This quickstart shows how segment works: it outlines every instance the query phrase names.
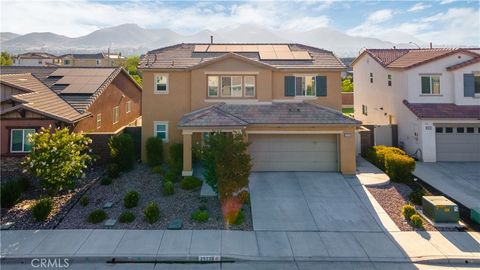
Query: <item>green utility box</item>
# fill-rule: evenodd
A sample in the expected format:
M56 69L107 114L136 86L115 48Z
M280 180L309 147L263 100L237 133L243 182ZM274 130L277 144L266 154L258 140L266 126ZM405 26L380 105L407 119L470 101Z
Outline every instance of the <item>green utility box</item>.
M480 207L476 208L472 208L471 211L470 218L478 224L480 224Z
M431 220L437 223L446 223L450 222L455 223L459 221L459 209L457 205L443 196L423 196L422 201L423 211L424 215L428 217Z

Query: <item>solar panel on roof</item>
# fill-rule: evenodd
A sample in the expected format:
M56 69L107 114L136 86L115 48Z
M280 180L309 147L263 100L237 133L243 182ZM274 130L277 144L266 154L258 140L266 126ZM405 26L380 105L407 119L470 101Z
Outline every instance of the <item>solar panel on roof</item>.
M209 45L195 45L194 50L194 52L206 52L208 48Z
M259 53L260 59L267 60L267 59L270 60L276 60L277 58L276 54L274 53L276 52L270 51L260 51Z
M310 54L306 51L292 51L293 56L295 60L311 60L311 58Z

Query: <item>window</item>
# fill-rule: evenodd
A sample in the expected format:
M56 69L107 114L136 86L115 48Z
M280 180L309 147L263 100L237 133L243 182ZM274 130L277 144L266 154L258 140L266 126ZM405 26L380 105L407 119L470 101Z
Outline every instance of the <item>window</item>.
M422 94L440 94L440 77L438 76L422 76L421 79Z
M115 106L113 109L113 124L118 123L119 121L119 106Z
M100 64L100 60L98 58L96 61L96 65L99 66Z
M480 94L480 75L475 75L474 78L474 87L475 91L474 93L476 94Z
M373 83L373 73L371 73L369 74L370 78L370 83Z
M466 130L462 127L458 127L457 129L457 133L464 133L465 131Z
M254 97L255 95L255 77L253 76L245 76L244 78L245 90L245 94L243 94L247 97Z
M295 77L295 92L296 96L315 96L315 76L304 76L300 77Z
M443 133L443 128L441 127L436 127L436 133Z
M154 124L154 136L157 138L161 138L164 142L168 142L168 122L162 121L155 121Z
M240 76L232 76L231 79L232 83L231 84L231 93L232 97L242 97L243 93L242 88L242 77Z
M127 101L126 104L126 113L130 113L131 111L132 101Z
M453 133L453 128L451 127L446 127L445 130L446 133Z
M367 106L366 105L362 105L362 114L364 115L368 115Z
M208 76L208 96L211 97L218 97L219 79L219 77L217 76Z
M242 76L222 76L221 79L221 93L222 97L242 97L243 93L242 86Z
M96 122L96 127L98 130L101 126L102 118L100 112L98 115L97 113Z
M42 64L42 60L40 60L39 59L38 64Z
M70 65L70 60L66 59L64 61L64 65Z
M466 130L467 133L474 133L474 128L472 127L467 127Z
M31 134L35 133L35 129L12 129L11 131L10 144L10 152L15 153L31 152L31 144L28 138L28 135Z
M392 76L393 75L389 74L387 76L387 84L388 86L392 86Z
M158 94L167 94L168 92L168 75L166 74L155 74L155 83L154 92Z
M222 88L221 86L222 92L222 96L231 96L231 77L223 77L221 78L222 84Z

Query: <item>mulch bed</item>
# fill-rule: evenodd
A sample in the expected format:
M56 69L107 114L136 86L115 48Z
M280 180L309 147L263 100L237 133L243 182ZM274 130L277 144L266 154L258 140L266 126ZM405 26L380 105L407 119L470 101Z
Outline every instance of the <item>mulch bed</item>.
M31 185L27 191L22 194L18 203L9 209L1 208L0 223L3 225L12 221L15 224L9 229L16 230L41 229L54 229L62 220L76 203L82 194L91 187L103 172L103 169L99 167L95 167L88 171L85 178L78 181L76 187L72 190L60 192L56 195L51 197L53 201L53 209L49 216L45 222L39 222L35 221L31 213L30 209L35 203L39 199L43 197L48 196L47 192L40 187L40 183L34 179L29 180ZM18 173L11 175L2 174L3 181L7 181L7 179L14 178Z
M219 229L242 230L253 230L250 206L246 204L244 207L245 219L244 223L240 225L231 225L227 228L223 218L219 201L217 197L200 197L200 190L190 191L183 190L179 187L179 183L175 183L175 194L167 197L162 195L162 184L163 178L158 174L152 173L150 167L144 164L137 164L134 170L122 174L109 185L102 185L98 182L93 185L85 194L89 199L89 203L86 207L77 203L66 216L62 221L57 228L62 229L96 229L105 228L103 222L98 224L91 224L85 221L88 214L95 209L101 209L106 202L113 202L112 208L104 209L109 218L113 218L117 219L122 212L127 211L133 212L136 218L132 223L117 223L112 229L166 229L170 221L178 218L183 220L183 229ZM151 201L157 203L161 211L161 217L159 221L153 224L149 224L143 220L143 209ZM138 192L140 196L138 206L130 209L126 209L123 204L123 198L125 193L132 190ZM201 205L205 205L209 211L210 217L208 221L204 223L199 223L191 220L190 216L194 211L198 209Z
M409 195L412 190L408 185L400 183L395 183L391 182L388 184L383 186L375 187L368 187L369 192L373 195L378 202L398 227L402 231L424 231L422 230L431 231L458 231L454 228L437 228L432 225L425 220L424 223L424 229L418 229L411 226L405 219L401 213L401 209L403 205L409 203ZM423 208L420 206L415 206L417 210L421 210Z

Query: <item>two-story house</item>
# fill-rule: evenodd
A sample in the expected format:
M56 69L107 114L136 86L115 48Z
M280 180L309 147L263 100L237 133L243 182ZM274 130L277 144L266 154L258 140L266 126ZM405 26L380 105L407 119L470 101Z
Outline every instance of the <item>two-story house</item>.
M341 114L341 71L345 70L345 66L332 52L298 44L180 44L151 51L144 56L139 67L143 74L144 88L142 95L142 155L145 160L145 141L152 136L161 137L167 144L173 142L183 143L184 154L183 175L192 175L192 144L201 142L203 137L214 131L231 132L241 132L246 140L251 143L248 150L253 159L253 171L339 171L345 174L355 173L355 129L361 123Z
M109 52L105 53L88 53L78 54L78 53L62 55L58 57L59 61L59 65L67 67L116 67L120 66L126 62L126 58L120 54L116 53L111 53Z
M355 118L367 125L398 125L398 145L403 148L410 154L425 162L446 161L480 161L480 49L433 48L424 49L367 49L362 52L353 63L355 96Z
M26 52L28 53L19 54L13 58L13 65L16 66L54 66L59 64L60 59L56 56L48 53L42 52Z

